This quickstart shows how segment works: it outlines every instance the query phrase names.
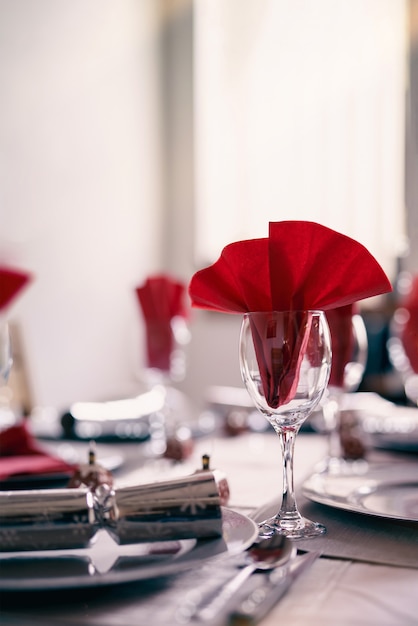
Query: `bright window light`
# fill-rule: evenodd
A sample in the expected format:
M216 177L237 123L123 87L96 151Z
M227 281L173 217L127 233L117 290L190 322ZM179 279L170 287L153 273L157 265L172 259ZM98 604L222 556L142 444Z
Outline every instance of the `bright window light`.
M304 219L320 222L362 242L376 257L391 277L395 273L395 263L405 237L404 178L404 144L406 53L406 4L403 0L232 0L195 0L195 58L196 262L201 266L216 259L224 245L239 239L268 236L268 221Z

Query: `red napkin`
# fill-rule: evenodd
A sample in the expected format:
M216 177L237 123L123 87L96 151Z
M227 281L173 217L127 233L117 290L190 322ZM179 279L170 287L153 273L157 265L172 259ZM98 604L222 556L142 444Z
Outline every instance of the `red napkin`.
M31 280L31 276L26 272L8 267L2 266L4 267L0 267L0 310L4 310L13 300L21 289Z
M147 365L151 368L155 368L165 371L170 371L170 359L174 344L173 333L171 323L176 316L187 318L188 313L185 301L186 288L184 284L166 275L157 275L147 278L144 284L136 288L137 298L143 314L146 330L147 358Z
M37 442L29 431L25 420L19 424L8 428L0 432L0 480L5 480L14 476L60 473L66 474L75 470L75 466L69 464L57 457L46 452Z
M260 371L264 394L268 405L275 409L294 397L298 383L300 366L303 356L307 350L311 364L318 358L317 347L312 345L313 332L312 319L307 312L299 311L293 314L287 312L281 317L275 317L273 313L269 316L254 316L250 318L250 323L256 356Z
M410 362L412 368L415 373L418 373L418 275L412 278L411 290L406 297L401 306L408 311L408 318L403 329L401 337L405 352Z
M354 312L354 305L350 304L336 309L332 309L325 312L330 330L332 349L332 363L329 381L329 385L340 388L344 387L344 373L345 367L350 360L353 348L353 336L352 319Z
M359 300L391 291L392 287L382 268L364 246L352 239L317 223L304 221L270 222L268 238L239 241L225 247L220 257L213 265L197 272L190 281L189 292L194 307L232 313L243 313L248 311L289 310L325 310L346 305Z
M359 300L391 291L392 287L382 268L364 246L349 237L316 223L307 221L285 221L269 223L269 237L232 243L224 248L219 259L211 266L197 272L190 281L189 293L194 307L230 313L241 313L259 311L286 311L327 310L349 305ZM258 358L265 395L273 408L290 399L297 382L298 370L301 359L300 350L310 349L309 344L303 345L306 329L305 319L301 319L299 327L293 330L293 339L286 354L280 354L282 376L277 378L273 361L277 356L277 344L273 358L273 351L267 349L270 355L266 358L266 343L270 330L268 321L264 328L255 330L252 324L253 337L258 355L264 354L264 360ZM310 354L315 361L320 357ZM290 380L296 382L289 388Z

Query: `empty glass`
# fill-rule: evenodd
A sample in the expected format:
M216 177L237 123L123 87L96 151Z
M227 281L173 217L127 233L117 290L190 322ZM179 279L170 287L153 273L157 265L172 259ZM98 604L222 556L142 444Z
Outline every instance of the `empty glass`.
M303 517L298 510L294 490L293 470L294 448L296 436L302 424L318 404L328 383L331 361L331 349L329 328L324 313L319 311L281 311L248 313L244 315L241 329L239 351L241 374L246 387L256 407L270 423L280 438L282 453L283 486L281 507L276 515L260 524L260 536L267 536L279 533L294 539L313 537L325 532L325 526Z

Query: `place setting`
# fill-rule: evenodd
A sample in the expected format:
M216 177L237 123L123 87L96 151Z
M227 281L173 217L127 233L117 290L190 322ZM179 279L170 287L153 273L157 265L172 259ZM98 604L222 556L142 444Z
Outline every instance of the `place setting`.
M187 291L193 308L241 316L241 325L237 345L237 363L248 398L277 439L277 476L259 474L259 480L277 483L276 497L256 510L249 501L246 512L233 507L226 472L211 469L209 454L202 456L202 465L190 472L183 456L177 460L177 476L156 475L148 481L138 481L135 469L124 483L116 474L125 461L110 467L97 458L95 442L90 444L87 460L53 468L69 475L65 487L45 489L9 489L0 491L0 588L15 597L36 592L109 589L116 602L114 589L147 581L172 580L166 592L176 623L240 624L259 621L320 556L417 567L418 543L407 552L407 543L415 540L418 517L417 470L406 473L401 464L376 466L363 457L347 459L334 444L335 434L341 435L347 396L355 395L365 364L364 329L358 319L357 302L391 291L391 284L373 256L359 242L314 222L289 221L269 223L268 237L235 242L226 246L215 263L193 274ZM167 330L162 350L150 320L168 282L160 277L138 289L137 295L147 321L149 370L146 375L146 394L171 387L172 336ZM322 415L329 449L324 461L299 486L294 478L300 429L319 411ZM42 458L43 450L28 428L24 433L28 456ZM159 600L141 595L145 613ZM180 312L163 314L165 325ZM43 462L60 461L52 454L44 454ZM182 289L169 287L175 301ZM183 596L173 597L179 588Z
M344 341L348 329L353 328L353 304L360 300L390 291L391 285L377 262L361 244L319 224L295 221L269 224L269 238L232 243L226 247L215 264L195 274L191 281L190 292L194 306L227 313L241 314L243 318L239 343L239 355L241 374L246 388L256 407L270 423L280 440L283 466L283 490L280 508L273 517L262 522L260 532L269 536L277 532L296 540L319 536L326 532L326 528L321 524L303 517L298 509L293 481L293 457L298 431L319 404L326 390L332 373L335 387L343 387L344 366L352 347L350 341ZM339 322L340 356L337 349L333 370L332 363L334 345L325 311L332 312ZM329 266L336 268L334 272L329 272ZM342 311L344 315L337 315L334 311Z

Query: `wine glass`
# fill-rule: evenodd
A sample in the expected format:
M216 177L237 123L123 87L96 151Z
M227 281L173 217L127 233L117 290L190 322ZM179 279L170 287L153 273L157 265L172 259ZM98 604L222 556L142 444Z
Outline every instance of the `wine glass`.
M394 313L390 329L390 336L387 343L389 357L392 364L399 375L403 384L406 398L413 406L418 406L418 333L416 329L418 326L418 309L410 311L400 306Z
M0 383L7 383L10 372L13 362L10 336L9 329L7 322L0 322Z
M318 404L327 385L331 363L331 343L329 330L325 315L320 311L270 311L266 312L251 312L244 315L240 333L239 354L241 373L245 385L256 407L268 420L280 438L282 454L283 486L281 507L276 515L260 524L260 536L268 536L277 533L287 535L291 540L317 536L326 532L323 525L302 517L297 506L294 489L293 466L295 438L302 424Z
M352 467L351 462L360 459L364 456L364 449L360 441L355 441L349 433L344 434L343 416L346 405L347 395L357 390L363 377L367 361L368 351L367 331L362 316L358 313L336 311L327 311L327 319L331 334L332 350L332 363L329 384L322 401L324 429L316 423L318 430L324 430L328 435L328 455L322 470L333 473L348 472Z

